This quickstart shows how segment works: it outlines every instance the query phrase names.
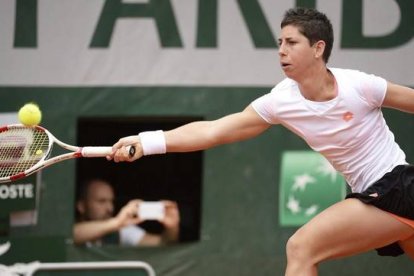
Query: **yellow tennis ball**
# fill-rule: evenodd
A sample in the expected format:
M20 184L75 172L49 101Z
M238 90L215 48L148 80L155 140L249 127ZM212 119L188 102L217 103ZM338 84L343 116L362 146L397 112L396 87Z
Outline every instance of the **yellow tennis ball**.
M23 124L27 126L32 126L37 125L41 122L42 114L37 104L33 103L27 103L19 110L18 115L19 121Z

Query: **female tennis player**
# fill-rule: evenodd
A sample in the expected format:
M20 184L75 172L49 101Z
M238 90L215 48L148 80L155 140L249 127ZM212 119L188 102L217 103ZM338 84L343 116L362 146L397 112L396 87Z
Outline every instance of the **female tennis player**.
M297 8L287 11L281 23L281 29L279 54L280 64L287 78L274 87L271 92L255 100L242 112L229 115L217 120L194 122L169 131L153 131L123 138L113 145L113 153L106 158L116 161L133 161L145 155L202 150L219 145L243 140L257 136L273 125L281 124L306 140L310 147L324 155L337 170L343 174L353 192L344 200L326 209L297 231L287 242L287 276L304 276L317 275L318 264L326 260L348 256L374 249L381 255L399 255L405 253L414 259L414 226L410 226L414 217L414 167L407 164L404 153L397 144L382 115L381 108L388 107L414 113L414 90L409 88L388 82L383 78L358 71L326 67L333 46L333 32L331 23L325 15L313 9ZM136 145L136 154L130 158L126 149L127 145Z

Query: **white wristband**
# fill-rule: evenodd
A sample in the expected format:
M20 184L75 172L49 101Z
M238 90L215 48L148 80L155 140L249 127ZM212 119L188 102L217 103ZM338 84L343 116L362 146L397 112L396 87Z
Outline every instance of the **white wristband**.
M164 134L162 130L158 130L156 131L148 131L139 133L138 137L139 136L141 144L143 151L143 155L145 156L147 155L162 154L166 153L166 143Z

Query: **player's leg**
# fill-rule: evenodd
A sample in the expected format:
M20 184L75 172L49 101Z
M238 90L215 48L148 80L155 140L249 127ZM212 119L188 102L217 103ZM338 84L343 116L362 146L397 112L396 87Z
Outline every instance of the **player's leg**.
M399 242L400 246L410 258L414 260L414 235L409 238L405 240Z
M410 227L394 218L387 213L373 206L365 204L356 199L347 199L332 206L326 209L297 231L289 240L287 246L287 262L286 276L312 276L317 275L317 265L324 260L353 255L359 253L367 251L375 248L379 248L399 240L405 240L414 234L414 230Z

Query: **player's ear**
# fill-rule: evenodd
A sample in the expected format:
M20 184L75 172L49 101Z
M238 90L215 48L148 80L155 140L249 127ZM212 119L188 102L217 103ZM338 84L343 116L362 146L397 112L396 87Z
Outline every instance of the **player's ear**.
M322 58L324 53L326 44L325 41L321 40L319 40L313 45L314 47L314 56L317 60L317 58Z

